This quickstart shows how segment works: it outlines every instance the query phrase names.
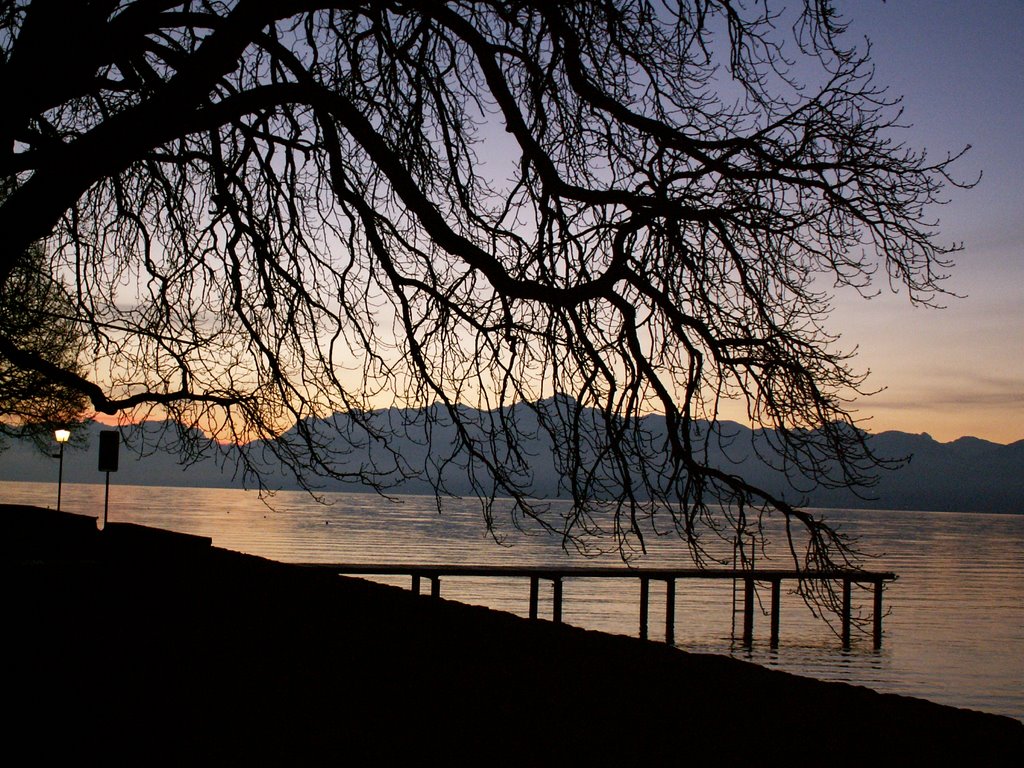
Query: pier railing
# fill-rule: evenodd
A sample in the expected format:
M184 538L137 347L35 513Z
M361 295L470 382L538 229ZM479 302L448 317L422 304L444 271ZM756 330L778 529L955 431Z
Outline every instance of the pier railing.
M303 564L307 568L348 575L410 576L412 592L419 594L422 579L430 580L430 596L439 598L441 579L446 576L528 578L530 582L529 615L531 619L538 619L539 583L542 579L553 583L552 621L559 623L562 619L562 585L565 580L575 578L634 579L639 581L639 636L645 640L648 636L649 587L652 580L666 583L665 642L674 644L676 582L680 580L731 580L743 583L743 645L750 648L753 639L755 584L767 582L771 586L770 646L777 649L779 642L780 601L782 581L828 581L842 583L842 620L841 637L844 649L851 643L852 611L851 586L855 584L873 586L872 636L874 649L880 648L882 640L883 594L884 583L896 580L895 573L852 570L812 571L756 569L637 569L596 567L532 568L505 566L492 567L389 564Z

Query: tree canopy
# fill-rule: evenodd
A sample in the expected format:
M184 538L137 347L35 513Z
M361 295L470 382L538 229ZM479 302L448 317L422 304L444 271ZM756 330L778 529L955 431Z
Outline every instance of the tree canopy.
M12 279L18 255L43 238L73 288L76 316L90 328L96 363L84 372L14 343L19 365L85 394L100 413L148 406L237 443L254 440L306 476L344 474L373 483L383 476L374 464L343 471L313 420L337 410L372 433L384 456L399 424L361 417L384 404L418 408L410 418L450 421L488 515L495 496L512 496L520 514L574 539L596 534L635 544L645 517L667 520L700 560L708 531L732 538L754 530L765 513L784 519L800 568L842 563L849 555L841 538L813 515L704 460L723 402L740 402L753 424L770 428L779 467L833 485L868 481L874 462L848 410L863 381L825 325L834 285L869 291L880 276L923 303L935 296L952 248L938 244L927 206L938 201L953 157L933 160L903 144L897 101L873 83L869 52L846 40L842 18L828 0L806 0L796 7L717 0L655 3L644 0L388 2L96 0L78 3L9 0L0 4L0 172L20 182L0 208L0 283ZM577 501L567 519L553 520L525 496L531 458L519 449L524 430L550 433L566 488ZM643 428L649 413L664 414L661 433ZM484 419L465 424L465 404L481 410ZM428 473L446 457L433 455L427 465L403 470Z
M9 277L0 288L0 452L6 448L5 439L29 440L43 453L52 453L55 429L73 429L80 424L87 405L87 399L77 388L69 387L30 367L22 367L12 362L3 351L5 346L13 346L25 354L76 374L80 373L79 358L84 345L83 332L72 317L73 306L64 286L52 276L45 250L34 244L16 262ZM6 190L0 190L0 200L6 195Z

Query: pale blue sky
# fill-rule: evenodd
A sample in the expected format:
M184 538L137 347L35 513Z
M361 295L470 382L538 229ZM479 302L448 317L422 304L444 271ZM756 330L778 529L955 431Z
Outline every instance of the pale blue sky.
M910 149L925 149L935 161L972 147L954 167L954 175L965 182L982 178L973 190L947 189L949 203L929 212L939 223L939 244L964 243L945 288L963 298L942 297L943 310L911 306L905 292L893 294L884 278L875 286L881 294L867 302L853 292L838 295L828 330L841 335L840 349L859 349L853 368L871 373L865 388L884 391L856 402L855 409L862 427L874 433L892 429L927 433L944 442L969 434L1002 443L1024 439L1024 0L835 0L838 9L850 24L843 45L861 47L870 39L876 86L888 85L890 97L903 97L905 131L900 137ZM486 132L485 173L503 179L501 162L514 162L515 152L504 155L492 148L507 140L503 131ZM743 421L746 408L738 403L725 403L721 416ZM786 33L793 15L780 17L780 37ZM794 8L801 0L778 0Z
M891 84L891 94L904 96L908 145L927 148L935 158L970 144L971 150L956 166L962 179L983 176L974 190L949 190L950 204L937 210L943 242L962 241L965 246L946 286L966 298L949 298L941 311L910 307L904 294L893 296L888 292L869 302L840 295L832 328L843 333L843 346L859 345L858 367L873 371L868 384L888 389L859 403L859 415L872 418L865 426L875 432L890 429L928 433L945 442L969 434L1005 443L1024 438L1024 0L889 0L865 0L840 4L854 37L870 37L877 82Z

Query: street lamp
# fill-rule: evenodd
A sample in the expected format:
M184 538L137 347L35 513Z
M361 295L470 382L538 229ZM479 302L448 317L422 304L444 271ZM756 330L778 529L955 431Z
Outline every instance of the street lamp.
M55 430L55 438L60 447L59 460L58 498L57 503L57 511L59 512L61 508L62 479L63 469L64 446L68 441L71 434L69 430L65 429Z

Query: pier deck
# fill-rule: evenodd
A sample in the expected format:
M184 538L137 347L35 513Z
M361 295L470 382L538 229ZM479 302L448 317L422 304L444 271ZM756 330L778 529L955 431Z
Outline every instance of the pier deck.
M781 585L783 581L828 581L841 583L842 619L841 640L845 649L851 643L852 611L851 588L853 584L867 584L873 586L872 634L873 648L881 648L884 584L897 578L895 573L854 570L807 571L762 569L679 569L600 567L567 567L463 566L388 564L302 564L305 568L349 575L404 575L410 577L412 590L419 594L421 580L429 579L431 597L440 597L441 577L526 578L530 580L529 615L531 619L538 619L539 583L541 579L553 582L552 620L557 624L562 621L563 581L575 578L638 579L640 608L639 633L641 638L648 638L649 585L652 580L666 582L666 613L665 642L671 644L674 640L676 581L681 580L725 580L742 581L744 586L743 613L743 645L750 647L753 641L754 595L756 583L771 584L770 643L772 648L778 647L779 637Z

